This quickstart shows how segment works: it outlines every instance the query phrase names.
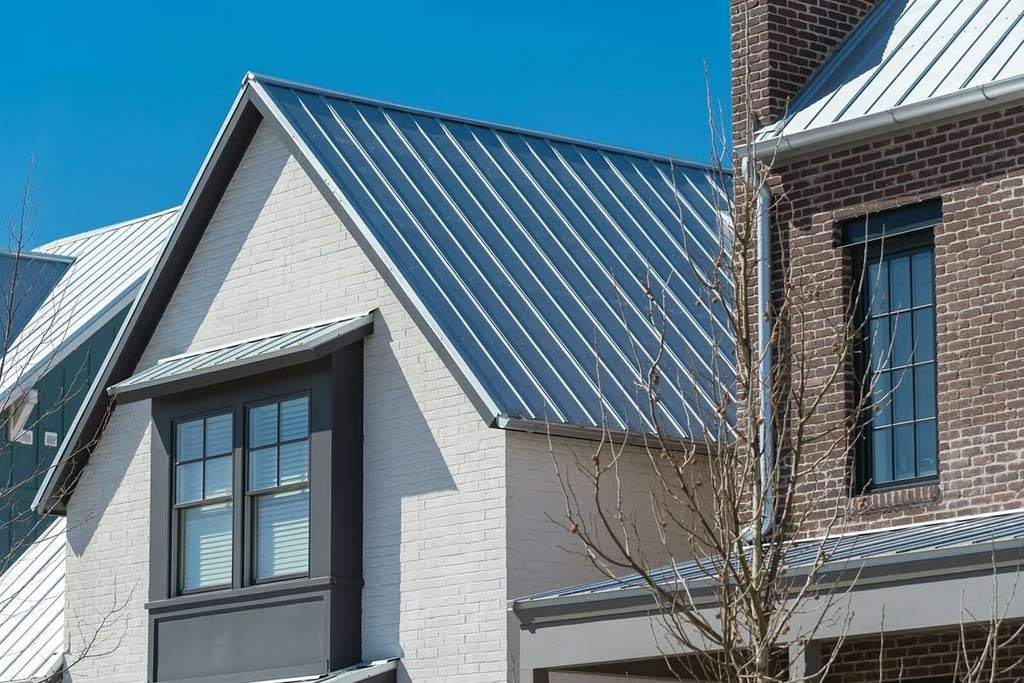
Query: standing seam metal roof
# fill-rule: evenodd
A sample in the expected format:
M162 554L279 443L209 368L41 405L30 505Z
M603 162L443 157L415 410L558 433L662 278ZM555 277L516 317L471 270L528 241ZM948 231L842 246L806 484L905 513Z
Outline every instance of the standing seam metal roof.
M794 135L972 89L1024 76L1024 8L1019 0L882 0L793 102L789 113L781 122L760 132L758 138L762 141Z
M32 382L74 348L95 325L128 303L159 256L177 216L177 209L169 209L158 213L54 241L40 247L38 251L72 258L73 262L50 292L8 350L0 383L0 395Z
M358 328L372 326L373 314L365 314L269 335L259 338L186 354L161 360L156 364L111 387L108 391L114 396L124 391L141 386L167 382L186 375L200 374L228 366L240 365L271 356L287 354L317 347Z
M58 670L63 659L65 614L66 519L61 517L52 519L51 523L29 547L0 577L0 681L44 681Z
M834 536L828 539L814 539L795 541L784 549L784 563L787 567L796 568L812 564L822 551L826 562L838 566L874 558L899 556L917 552L965 547L983 548L999 541L1024 540L1024 511L1013 511L991 515L948 520L888 529L880 529ZM644 587L647 583L638 575L630 575L615 579L607 579L542 593L519 599L525 601L561 597L567 597ZM710 560L703 561L691 560L651 571L651 577L660 584L710 578L715 564Z
M624 430L648 430L652 426L645 396L637 392L642 370L658 352L660 322L649 318L646 281L668 307L659 418L673 435L696 437L717 403L715 367L731 367L733 348L723 309L698 284L694 270L708 277L729 233L722 214L727 196L713 170L655 157L399 107L252 76L323 167L455 349L503 417Z

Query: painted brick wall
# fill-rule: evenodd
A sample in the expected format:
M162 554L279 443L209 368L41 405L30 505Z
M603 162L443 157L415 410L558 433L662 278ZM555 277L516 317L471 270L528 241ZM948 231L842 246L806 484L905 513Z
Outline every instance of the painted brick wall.
M507 462L508 500L508 532L509 598L516 598L530 593L560 588L602 577L592 565L580 556L581 543L565 529L565 500L560 483L569 487L576 496L581 510L588 519L596 510L593 486L579 472L578 465L591 469L591 458L598 450L598 442L556 437L549 438L544 435L509 432ZM641 447L629 447L622 453L619 464L623 510L632 516L642 536L639 540L650 555L650 564L668 562L668 556L663 552L652 510L651 491L656 488L657 480L647 454ZM677 559L691 556L690 547L685 535L669 527L669 546ZM611 512L616 504L613 478L610 474L603 482L602 509ZM606 462L610 451L601 451Z
M365 347L365 490L363 642L365 659L403 655L402 681L500 681L506 677L505 494L504 435L486 427L431 346L296 161L268 127L262 127L227 190L139 366L146 367L161 357L379 307L382 317ZM74 668L71 680L111 683L146 680L145 595L146 591L148 464L148 403L119 408L70 505L69 608L73 615L91 615L133 585L121 646L93 654ZM72 656L81 651L80 643L72 645Z
M150 439L149 400L121 407L115 411L68 505L67 516L68 555L66 568L67 626L70 671L66 680L118 683L140 683L146 680L147 636L147 617L144 607L148 592L149 448Z
M939 430L939 484L851 498L848 491L851 463L832 459L814 478L805 481L799 502L816 508L812 525L824 526L836 497L847 502L849 528L884 526L1021 507L1024 495L1024 395L1019 378L1024 377L1024 184L1024 106L939 125L777 168L772 181L779 201L775 217L802 289L820 296L821 308L807 328L811 375L819 375L828 366L832 340L828 325L839 324L852 287L852 269L845 254L836 248L837 220L936 197L943 198L944 223L935 230L938 352ZM847 416L847 396L852 393L852 372L844 385L832 391L814 428L819 433Z

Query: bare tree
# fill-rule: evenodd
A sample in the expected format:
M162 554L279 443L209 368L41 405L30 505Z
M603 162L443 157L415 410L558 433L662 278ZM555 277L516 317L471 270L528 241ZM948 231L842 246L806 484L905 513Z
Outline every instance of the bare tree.
M70 316L61 314L74 303L66 299L69 290L54 285L54 273L38 266L40 258L31 248L36 238L38 211L32 183L33 162L30 162L17 210L5 220L5 267L0 285L0 469L7 477L0 480L0 534L7 536L6 550L0 554L0 588L7 585L2 573L34 543L44 543L67 533L65 525L57 524L54 516L37 514L29 505L53 463L54 444L41 444L39 437L52 417L79 405L92 380L87 362L64 362L61 349L69 340ZM126 624L122 621L132 596L114 596L110 607L98 616L98 627L67 621L83 644L72 661L65 661L59 669L48 673L52 680L60 680L63 673L82 659L119 646ZM33 612L46 612L55 600L65 601L64 593L38 596L4 590L0 595L0 624L8 620L29 623ZM50 382L49 392L41 397L36 386L63 362L60 386ZM30 652L0 652L6 658L19 659ZM40 647L34 640L27 647Z
M734 190L721 198L718 251L711 270L693 261L679 265L678 275L699 284L698 305L726 318L728 333L713 341L716 350L729 349L729 359L711 359L710 373L693 363L689 373L695 394L700 390L712 397L696 433L687 439L666 429L661 399L666 330L677 311L664 294L644 278L650 319L661 331L661 343L654 354L635 349L633 360L653 431L625 436L608 428L591 456L565 464L552 456L565 501L565 517L556 521L577 538L580 553L606 578L635 574L654 598L659 622L678 652L691 653L685 658L665 657L678 678L753 683L786 680L817 680L827 674L843 646L848 618L847 598L857 578L840 588L831 579L834 539L846 531L848 494L857 482L816 492L813 504L806 503L807 485L837 462L851 462L869 415L889 401L897 387L880 388L870 379L850 388L849 384L867 327L857 316L868 268L853 273L841 317L835 314L812 274L801 271L786 251L786 238L779 223L769 227L770 252L763 249L765 211L786 202L785 194L767 192L772 163L736 159L737 172L727 171L733 148L713 106L708 108L719 184ZM964 628L957 676L965 682L1002 680L995 673L1020 662L995 664L998 653L1022 634L1021 627L997 621ZM639 504L622 495L620 466L628 451L626 443L640 441L653 480L648 499ZM757 119L750 93L750 63L741 58L737 67L741 95L733 138L740 149L755 138ZM794 679L787 660L825 628L832 634L827 654ZM837 392L849 396L845 420L824 415ZM799 538L803 555L813 558L794 571L785 558ZM658 538L645 537L638 519L653 512ZM738 41L750 45L749 27L744 20ZM967 637L980 628L985 632L980 646ZM772 292L766 307L757 300L760 291ZM830 348L828 362L822 364L820 348Z

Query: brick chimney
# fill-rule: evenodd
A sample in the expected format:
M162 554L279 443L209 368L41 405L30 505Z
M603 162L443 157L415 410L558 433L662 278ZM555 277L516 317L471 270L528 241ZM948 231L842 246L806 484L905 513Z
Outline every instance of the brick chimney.
M746 107L744 101L748 83L756 118L755 129L773 122L783 115L790 100L808 81L811 75L851 32L875 4L877 0L731 0L733 115L736 143L742 145ZM749 69L749 82L745 75Z

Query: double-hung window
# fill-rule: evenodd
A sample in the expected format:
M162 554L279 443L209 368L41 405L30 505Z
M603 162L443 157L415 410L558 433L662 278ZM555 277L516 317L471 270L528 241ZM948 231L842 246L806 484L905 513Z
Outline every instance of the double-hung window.
M179 532L179 582L182 592L229 586L232 580L233 518L232 483L233 461L233 414L228 412L176 423L174 431L174 503Z
M248 495L251 501L253 546L252 555L254 579L260 581L308 573L309 549L309 396L302 396L251 406L247 410L248 434L247 438L248 480Z
M941 221L941 203L932 202L890 212L847 227L847 243L860 248L857 276L862 279L859 326L862 341L858 364L858 378L866 408L863 421L864 430L859 456L860 488L878 488L931 480L938 476L937 419L937 382L933 226Z

